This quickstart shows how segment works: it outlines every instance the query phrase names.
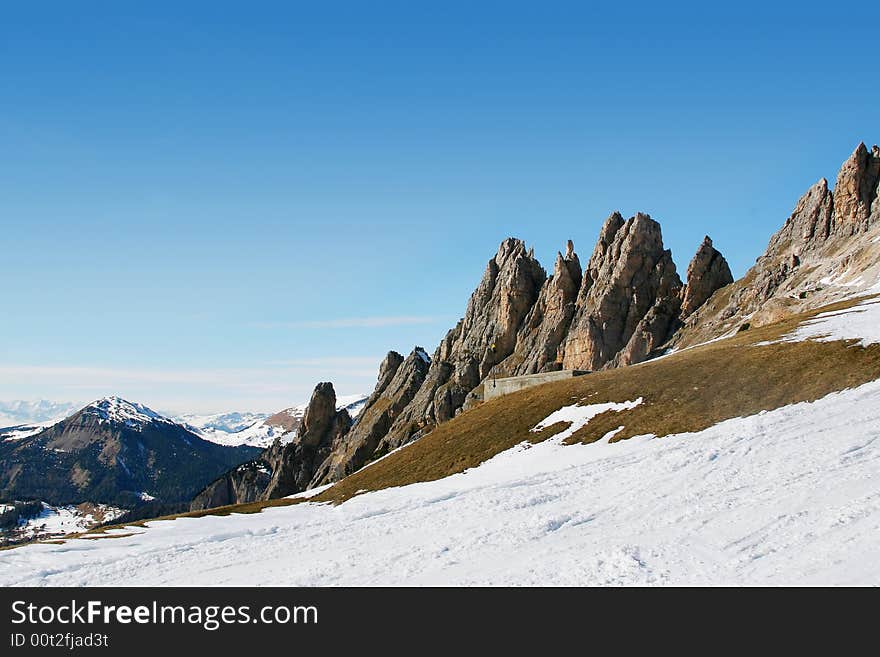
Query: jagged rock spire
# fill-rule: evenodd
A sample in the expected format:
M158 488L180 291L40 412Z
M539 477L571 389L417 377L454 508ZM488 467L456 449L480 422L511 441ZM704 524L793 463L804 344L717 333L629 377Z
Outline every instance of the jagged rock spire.
M840 167L833 192L824 178L812 185L800 199L784 224L771 238L765 251L743 278L733 284L729 293L715 303L711 299L689 317L685 329L675 336L674 345L680 347L699 343L743 326L746 321L753 327L769 323L805 309L832 302L872 286L880 274L880 260L878 256L877 227L880 223L880 202L877 195L880 182L880 149L876 145L870 150L861 142Z
M542 286L537 300L523 321L518 334L514 352L496 368L498 375L520 375L561 368L558 352L559 345L565 337L575 310L575 303L582 280L581 266L572 241L567 240L565 255L557 253L553 274Z
M702 305L717 290L733 282L733 278L728 264L723 255L714 248L712 240L709 236L705 236L703 241L690 263L687 270L687 283L682 292L681 317L686 318Z
M417 346L394 370L393 374L381 390L374 391L348 435L336 446L326 460L315 469L311 485L314 486L339 479L361 467L370 459L381 441L387 434L395 421L410 404L423 385L430 366L430 359L424 350Z
M565 369L598 369L617 359L617 363L626 364L644 359L661 341L666 339L678 313L681 284L669 251L664 249L660 225L646 214L639 213L626 221L616 212L605 221L584 276L577 300L577 309L564 345L563 365Z
M878 184L880 184L880 149L875 145L869 153L863 141L841 167L834 190L834 209L832 219L832 232L837 235L848 236L867 230L872 212L872 204L878 195Z
M336 394L331 382L323 382L318 384L314 390L304 414L302 422L293 440L287 445L276 444L266 452L265 458L269 461L272 472L272 479L263 495L263 499L273 499L306 490L309 486L317 469L339 445L351 427L352 421L346 409L336 411Z

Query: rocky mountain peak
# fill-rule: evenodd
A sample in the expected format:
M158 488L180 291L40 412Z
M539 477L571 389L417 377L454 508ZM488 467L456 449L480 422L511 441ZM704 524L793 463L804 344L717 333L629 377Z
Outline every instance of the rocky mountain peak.
M332 450L339 447L343 438L352 427L351 417L345 409L337 410L335 390L331 382L321 382L315 388L294 439L286 445L277 442L263 454L263 460L269 463L272 474L271 479L262 496L266 499L273 499L306 490L320 465L328 458Z
M847 236L866 231L869 225L869 218L872 213L872 205L878 195L878 183L880 183L880 148L875 145L870 152L862 141L844 163L839 171L834 190L834 210L832 218L833 232L837 235Z
M561 365L558 355L559 346L567 331L575 310L575 303L582 280L581 265L571 240L567 240L565 255L558 251L554 267L553 275L545 281L540 290L536 301L524 319L518 331L514 352L494 368L496 375L517 375L559 369Z
M142 404L128 401L117 396L109 396L90 403L80 411L80 416L89 416L97 418L99 422L117 423L137 429L148 423L155 422L174 424L174 422Z
M294 440L304 444L317 445L327 436L330 426L336 417L336 394L331 382L321 382L315 387Z
M880 239L880 202L877 195L880 182L880 149L876 145L870 150L861 142L840 168L833 192L824 178L813 184L797 202L793 211L780 229L771 238L766 250L742 279L736 281L722 298L711 298L696 312L691 313L684 328L673 339L674 346L688 346L736 330L748 321L749 326L759 326L807 309L830 303L871 287L880 275L880 261L877 257L877 244Z
M687 271L687 282L682 291L681 317L686 318L707 301L715 291L733 282L733 277L727 262L721 253L715 248L709 235L705 237L689 265Z
M332 454L328 454L323 462L316 467L312 479L312 486L336 480L361 467L375 451L379 443L389 432L394 424L422 387L431 365L430 359L423 348L417 346L395 369L394 374L382 388L377 387L358 417L358 421L347 435L335 442Z
M604 223L597 243L586 269L576 302L577 309L564 344L562 363L565 369L598 369L610 363L626 364L644 359L656 345L667 337L679 310L681 283L669 251L664 248L660 225L647 214L639 213L625 221L616 211Z
M470 361L475 360L479 363L479 377L484 378L491 368L512 353L516 342L516 334L522 321L535 302L546 277L546 273L522 240L507 238L501 244L496 255L489 263L482 279L470 299L459 329L448 345L447 359L452 361L455 367L468 367Z

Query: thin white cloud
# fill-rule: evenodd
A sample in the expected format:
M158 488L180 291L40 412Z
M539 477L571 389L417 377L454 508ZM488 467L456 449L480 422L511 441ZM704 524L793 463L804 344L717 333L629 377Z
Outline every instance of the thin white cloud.
M315 329L328 328L369 328L429 324L437 322L439 318L431 316L377 316L375 317L362 317L296 321L292 322L261 322L254 325L260 328L311 328Z
M326 357L282 360L269 362L268 365L286 367L309 369L314 368L337 367L373 367L378 370L379 364L381 363L383 356L370 356L346 357L343 356L339 357Z
M221 383L231 385L247 381L265 381L284 377L285 373L304 370L321 370L331 373L337 372L352 375L366 375L375 376L381 357L355 357L351 358L329 357L270 363L267 367L255 368L214 368L177 370L173 369L109 368L74 366L56 366L24 365L0 366L0 384L30 383L44 381L81 385L118 381L146 383L215 384Z
M195 368L175 369L37 365L0 365L0 398L38 399L43 398L76 399L94 399L113 393L156 407L188 412L215 412L225 410L276 410L307 401L316 383L331 380L340 394L369 393L374 385L381 357L335 357L313 358L242 368Z

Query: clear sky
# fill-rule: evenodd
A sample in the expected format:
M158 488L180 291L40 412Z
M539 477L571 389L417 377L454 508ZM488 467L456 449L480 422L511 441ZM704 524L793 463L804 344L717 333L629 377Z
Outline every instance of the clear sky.
M711 235L737 275L743 274L810 184L835 172L859 141L880 140L877 33L880 3L722 3L678 4L517 2L75 2L5 3L0 12L0 190L2 322L0 326L0 399L86 400L113 392L168 411L275 410L307 399L316 381L333 380L340 394L371 391L380 359L391 348L407 353L416 343L430 350L462 314L469 295L501 239L511 234L529 242L546 268L569 237L585 263L602 222L612 211L649 213L662 223L666 243L682 272L705 233Z

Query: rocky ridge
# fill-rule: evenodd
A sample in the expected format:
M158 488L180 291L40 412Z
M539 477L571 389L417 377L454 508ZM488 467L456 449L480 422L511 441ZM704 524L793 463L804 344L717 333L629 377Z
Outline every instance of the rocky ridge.
M870 150L861 142L840 168L833 191L825 178L820 179L800 198L783 226L770 238L768 247L745 276L705 302L701 307L689 315L685 324L670 342L670 347L682 348L753 326L760 326L808 309L831 303L844 297L871 288L880 276L880 260L877 256L880 236L880 149L876 145Z
M380 365L376 387L349 431L342 425L329 430L331 404L320 401L333 391L329 384L319 384L306 415L316 403L322 407L321 438L305 440L305 420L289 446L273 445L256 462L242 466L211 485L193 502L193 509L288 495L338 480L428 432L433 427L454 417L466 404L478 402L480 384L491 376L509 376L570 368L596 369L640 362L654 353L680 324L683 286L669 251L664 248L660 224L641 212L626 221L616 212L604 224L597 244L584 272L571 240L558 255L550 278L524 242L510 237L502 242L468 301L463 318L447 333L431 357L418 346L406 358L391 350ZM689 284L693 298L711 293L727 281L714 273L718 269L729 271L720 253L713 250L711 267L692 266Z
M419 346L407 357L390 351L380 367L376 388L350 430L336 429L320 448L302 455L290 451L288 460L266 456L272 463L272 479L296 482L284 489L291 492L337 481L375 459L418 438L480 400L481 384L492 376L510 376L565 369L594 370L636 364L671 349L683 348L743 328L743 324L775 321L784 315L829 302L875 282L880 276L876 245L880 240L880 150L860 145L840 170L833 193L824 179L809 189L747 276L735 282L724 257L707 235L688 266L685 282L681 281L670 251L664 247L660 224L641 212L626 220L616 211L604 223L589 261L583 271L571 240L557 255L550 277L521 239L504 239L469 300L463 318L448 332L430 358ZM286 471L282 476L275 469L280 463Z

